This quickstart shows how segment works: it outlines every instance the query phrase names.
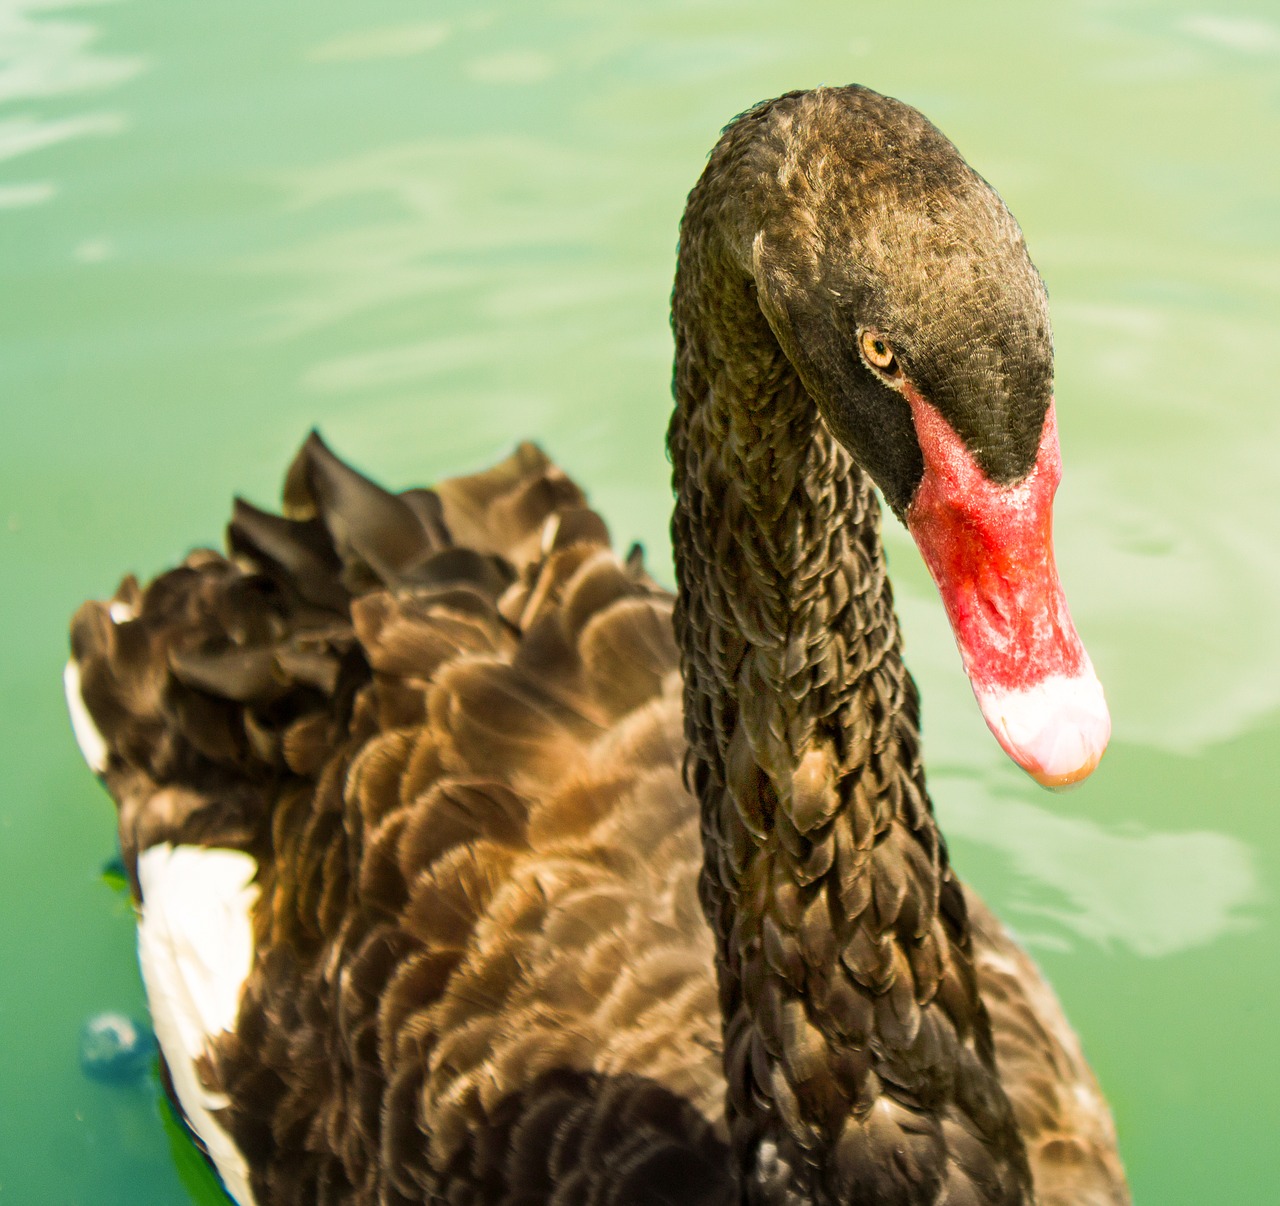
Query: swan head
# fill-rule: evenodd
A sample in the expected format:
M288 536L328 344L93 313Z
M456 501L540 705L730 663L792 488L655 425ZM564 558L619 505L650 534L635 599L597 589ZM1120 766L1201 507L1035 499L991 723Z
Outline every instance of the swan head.
M913 536L939 590L982 714L1003 750L1039 782L1055 789L1081 781L1097 766L1111 734L1104 693L1071 619L1057 573L1052 546L1052 501L1061 474L1053 391L1053 348L1046 289L1028 254L1021 230L995 191L967 165L953 145L914 108L864 89L849 88L792 96L742 120L758 124L736 153L732 172L755 176L754 202L736 229L738 255L756 290L760 309L835 437L870 476Z

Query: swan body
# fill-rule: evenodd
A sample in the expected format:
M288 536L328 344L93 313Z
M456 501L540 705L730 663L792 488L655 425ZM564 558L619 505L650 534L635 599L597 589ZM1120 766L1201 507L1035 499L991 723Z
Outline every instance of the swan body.
M135 580L76 614L66 686L77 740L117 802L121 848L139 906L140 959L174 1097L240 1206L330 1203L796 1204L1128 1203L1110 1114L1054 996L1026 955L952 872L923 784L915 689L902 664L872 484L913 531L938 582L979 702L1000 744L1043 783L1072 782L1092 770L1106 742L1105 705L1056 583L1047 522L1058 462L1044 293L1008 212L942 136L911 108L858 87L793 94L750 111L728 128L688 202L673 307L676 597L650 579L637 549L621 559L581 491L532 444L485 472L395 494L379 488L310 437L286 476L283 517L236 502L225 555L200 550L143 589Z

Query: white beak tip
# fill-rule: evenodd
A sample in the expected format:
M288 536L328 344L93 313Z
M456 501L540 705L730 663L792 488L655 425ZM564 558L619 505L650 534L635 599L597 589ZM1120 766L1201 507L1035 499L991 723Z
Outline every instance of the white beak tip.
M1084 780L1096 769L1105 751L1111 732L1110 718L1101 684L1088 664L1080 674L1072 676L1053 675L1028 688L1010 690L975 688L975 694L989 727L1007 754L1041 786L1055 790L1066 790Z

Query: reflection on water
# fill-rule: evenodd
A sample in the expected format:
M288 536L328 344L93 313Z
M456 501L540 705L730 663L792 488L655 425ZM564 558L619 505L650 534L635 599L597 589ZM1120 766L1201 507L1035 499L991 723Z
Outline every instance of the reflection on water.
M1280 52L1280 29L1266 21L1253 18L1203 14L1183 18L1178 23L1178 27L1200 39L1233 50L1254 54L1264 54Z
M520 289L513 277L546 296L588 309L594 294L618 289L617 283L602 279L595 263L559 264L555 277L548 277L547 260L585 242L607 247L620 232L615 220L626 179L622 164L540 140L490 137L393 146L298 172L282 182L287 212L373 210L378 218L338 222L336 230L310 242L256 259L252 270L296 282L289 297L272 308L267 336L285 339L350 320L378 308L443 291L472 291L481 295L498 287Z
M514 50L493 55L481 56L470 61L466 68L468 76L477 83L499 85L524 85L538 83L550 77L555 71L555 63L551 56L534 51Z
M87 135L117 134L125 126L124 118L118 114L99 113L58 120L44 120L28 117L11 118L0 124L0 160L6 160L62 142Z
M1044 805L1002 794L985 782L946 777L944 791L947 835L992 847L1008 857L1026 887L1006 897L1005 919L1032 946L1069 950L1074 939L1110 948L1119 944L1146 958L1160 957L1211 942L1225 934L1259 924L1246 910L1260 901L1253 856L1243 843L1221 832L1115 832L1090 819L1072 816L1060 801Z
M30 182L32 183L8 185L0 184L0 209L11 208L20 208L38 204L51 198L57 190L51 182Z
M51 12L78 5L50 3L46 0L0 0L0 161L13 159L60 143L90 135L116 135L126 126L121 113L97 111L58 117L28 111L29 103L42 100L49 108L66 96L104 91L138 74L145 64L140 57L105 54L93 49L101 30L90 22L51 17ZM6 180L0 183L0 209L37 205L55 195L58 187L50 181Z
M70 0L3 0L0 4L0 102L44 98L106 88L134 76L142 67L141 57L99 53L91 48L101 35L100 27L87 21L50 17L56 11L88 7Z
M423 23L411 25L382 27L357 30L328 40L312 47L306 53L308 58L317 62L356 62L370 60L412 57L434 49L448 38L449 26L443 23Z

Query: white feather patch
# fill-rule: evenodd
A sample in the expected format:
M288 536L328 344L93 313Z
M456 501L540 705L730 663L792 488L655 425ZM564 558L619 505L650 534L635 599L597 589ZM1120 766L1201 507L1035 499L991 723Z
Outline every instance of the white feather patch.
M81 676L78 664L73 660L69 660L64 670L64 687L67 705L74 734L84 760L95 773L100 775L105 772L108 761L108 744L94 722L84 702L81 687Z
M178 1099L190 1124L205 1145L226 1186L240 1206L255 1206L245 1158L213 1114L228 1104L226 1096L207 1087L200 1078L196 1062L208 1052L211 1038L235 1028L241 996L253 962L252 911L260 891L254 880L256 860L239 850L158 844L140 853L137 866L143 896L138 929L139 956L155 1029Z

